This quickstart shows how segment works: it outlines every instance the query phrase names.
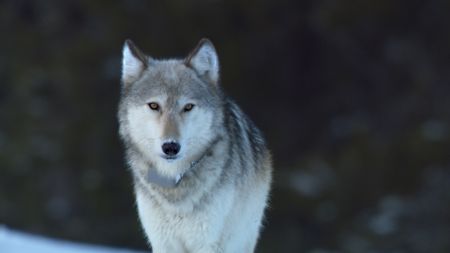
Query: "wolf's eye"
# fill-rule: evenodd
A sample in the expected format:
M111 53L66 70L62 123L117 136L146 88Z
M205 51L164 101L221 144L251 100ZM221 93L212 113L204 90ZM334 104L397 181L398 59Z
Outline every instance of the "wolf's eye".
M160 108L158 104L154 102L150 102L152 103L148 103L149 108L153 110L158 111Z
M194 106L194 104L190 103L188 104L186 104L183 110L184 112L188 112L192 110Z

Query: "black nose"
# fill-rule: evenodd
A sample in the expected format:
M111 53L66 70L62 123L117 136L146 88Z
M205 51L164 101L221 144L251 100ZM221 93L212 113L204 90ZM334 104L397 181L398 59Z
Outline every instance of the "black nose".
M176 142L167 142L162 145L162 149L165 154L170 156L174 156L174 155L178 154L178 153L180 149L180 144L179 144Z

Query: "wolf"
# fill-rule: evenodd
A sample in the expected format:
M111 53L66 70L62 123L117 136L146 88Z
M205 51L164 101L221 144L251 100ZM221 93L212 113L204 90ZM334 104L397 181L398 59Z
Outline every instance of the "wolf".
M144 53L130 40L126 40L123 47L121 95L118 112L120 136L124 144L127 163L132 175L137 206L140 221L150 245L154 253L249 253L254 252L261 228L272 180L272 165L271 156L261 132L232 99L226 96L220 85L218 54L209 39L202 39L185 59L157 59Z

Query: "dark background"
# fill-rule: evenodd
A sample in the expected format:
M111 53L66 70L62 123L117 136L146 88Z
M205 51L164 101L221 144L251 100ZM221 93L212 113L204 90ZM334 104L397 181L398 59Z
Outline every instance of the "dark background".
M120 1L11 1L0 1L0 222L12 228L59 238L140 249L146 248L135 210L130 176L124 165L122 147L118 139L116 113L120 89L120 62L123 40L130 38L147 53L155 57L184 57L202 37L209 37L217 47L222 67L222 84L265 133L274 155L276 171L271 204L258 252L305 252L318 253L355 252L450 252L450 70L450 2L443 0L375 0L243 1L239 0L171 1L124 0Z

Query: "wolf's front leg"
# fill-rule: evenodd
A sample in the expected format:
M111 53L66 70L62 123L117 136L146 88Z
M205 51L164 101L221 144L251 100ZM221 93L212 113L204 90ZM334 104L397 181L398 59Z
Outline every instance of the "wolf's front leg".
M185 252L181 249L177 249L173 247L161 246L162 245L152 244L151 247L151 253L161 253L178 252Z
M212 244L214 245L209 245L201 247L194 252L203 253L224 253L224 252L223 248L220 245L216 244Z
M158 242L154 242L156 243L154 244L151 243L152 253L185 253L186 251L182 246L182 245L175 243L171 243L167 242L163 244Z

